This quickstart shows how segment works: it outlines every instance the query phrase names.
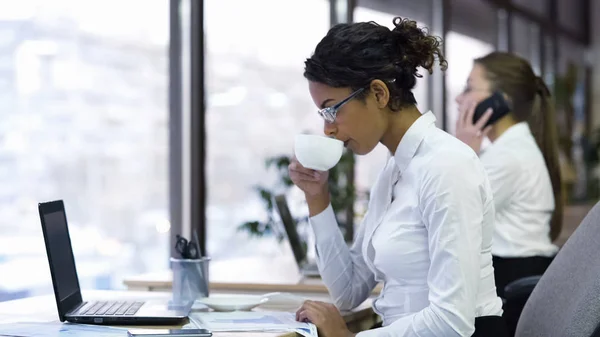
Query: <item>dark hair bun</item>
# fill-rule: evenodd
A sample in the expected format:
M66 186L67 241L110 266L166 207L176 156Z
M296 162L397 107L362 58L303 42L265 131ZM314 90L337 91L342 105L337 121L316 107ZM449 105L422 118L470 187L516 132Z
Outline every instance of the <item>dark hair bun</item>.
M390 92L391 99L389 105L390 109L395 111L407 106L417 104L411 89L415 87L417 78L422 76L418 73L418 68L422 67L431 73L437 60L444 71L447 67L447 63L443 56L441 49L441 39L430 35L425 29L418 28L415 21L396 17L393 21L395 27L391 30L374 22L363 22L338 24L331 28L323 39L317 44L314 54L306 60L304 76L310 81L322 83L334 87L348 87L354 90L368 86L375 78L386 82Z
M419 66L425 69L431 74L437 58L442 71L447 69L447 62L441 50L441 38L430 35L426 29L418 27L416 21L405 18L396 17L392 20L395 28L391 31L394 37L398 55L395 64L405 69L415 71Z

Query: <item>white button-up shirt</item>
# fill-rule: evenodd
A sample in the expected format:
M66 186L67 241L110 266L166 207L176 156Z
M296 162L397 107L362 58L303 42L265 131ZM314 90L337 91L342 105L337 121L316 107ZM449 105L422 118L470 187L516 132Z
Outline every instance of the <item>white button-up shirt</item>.
M359 337L376 336L416 336L423 337L456 336L472 336L475 318L481 316L501 316L502 303L495 290L491 251L494 215L492 191L479 158L468 146L436 127L434 114L428 112L420 117L408 130L372 188L368 211L358 231L352 248L347 247L338 226L331 206L309 220L316 238L317 262L321 275L336 305L342 310L352 309L367 299L377 283L383 282L384 286L380 296L373 302L374 310L383 318L383 327L358 333Z
M495 227L492 252L495 256L510 257L553 256L558 251L558 247L552 244L550 238L550 222L555 207L553 189L548 170L543 155L536 142L531 132L527 122L521 122L509 128L481 153L480 158L488 175L493 191L495 207Z

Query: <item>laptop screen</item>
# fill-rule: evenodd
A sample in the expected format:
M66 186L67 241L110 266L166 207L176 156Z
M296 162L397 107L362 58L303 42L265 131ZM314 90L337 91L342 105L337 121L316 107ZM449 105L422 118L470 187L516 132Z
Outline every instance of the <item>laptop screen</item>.
M59 317L61 321L65 321L65 316L68 312L81 304L82 300L69 233L63 200L58 200L39 204L39 211L52 279Z
M275 198L275 203L282 222L284 227L291 247L295 258L299 266L300 266L306 262L306 252L302 243L302 241L297 231L296 222L293 218L288 207L288 205L284 195L276 195Z
M43 214L44 221L47 233L47 248L49 255L50 268L52 269L55 279L55 286L58 298L62 301L74 294L80 291L78 281L71 244L68 231L65 213L63 208L63 211L59 211Z

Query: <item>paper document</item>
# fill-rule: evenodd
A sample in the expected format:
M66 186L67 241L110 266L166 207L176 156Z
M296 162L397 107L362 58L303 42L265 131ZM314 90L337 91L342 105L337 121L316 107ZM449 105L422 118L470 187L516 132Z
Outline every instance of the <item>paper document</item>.
M240 312L197 312L191 314L191 318L199 325L214 332L221 331L237 332L246 331L260 331L283 332L296 332L306 337L318 337L316 326L312 323L296 322L294 313L286 312Z
M23 337L65 337L69 336L86 337L127 337L127 329L110 327L79 324L74 324L55 322L48 323L22 323L0 324L0 336Z

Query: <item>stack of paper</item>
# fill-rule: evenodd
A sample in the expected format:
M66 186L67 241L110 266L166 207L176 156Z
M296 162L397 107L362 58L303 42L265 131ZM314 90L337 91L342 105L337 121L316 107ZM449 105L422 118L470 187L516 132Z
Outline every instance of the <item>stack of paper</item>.
M214 332L222 331L237 332L253 332L258 331L281 332L295 332L307 337L318 337L317 330L314 324L295 321L295 313L285 312L240 312L200 312L192 313L190 317L200 327L208 329Z

